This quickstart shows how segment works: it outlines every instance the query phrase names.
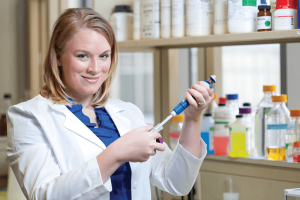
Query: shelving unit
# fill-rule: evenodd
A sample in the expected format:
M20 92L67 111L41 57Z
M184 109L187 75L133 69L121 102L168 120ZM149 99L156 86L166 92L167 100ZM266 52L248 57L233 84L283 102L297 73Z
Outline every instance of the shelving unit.
M240 34L230 34L180 38L160 39L150 39L146 40L118 42L118 46L119 52L153 52L154 66L154 109L155 124L161 122L170 112L178 102L177 95L173 88L177 88L178 81L178 64L176 64L177 56L175 49L180 48L201 47L198 52L198 60L205 60L207 56L204 49L208 47L216 47L232 45L266 44L273 43L291 43L300 42L300 28L295 30L281 31L259 32ZM198 190L200 187L202 199L198 194L195 200L215 200L222 199L222 192L228 192L224 182L229 175L233 180L234 185L233 192L240 192L240 199L245 200L280 200L284 198L284 189L293 188L300 188L300 165L284 162L264 160L257 160L245 158L233 159L225 156L220 156L208 155L202 165L198 179L196 183ZM199 80L201 80L209 74L214 71L210 69L210 65L220 65L218 59L212 59L212 62L199 62ZM169 139L169 124L166 124L162 132L163 140L168 143ZM166 195L163 200L180 200L181 198ZM213 48L210 48L210 53L214 53Z
M177 48L200 47L211 47L231 45L261 44L274 43L285 43L300 42L300 29L293 29L295 30L279 31L259 32L236 34L230 34L216 35L193 37L174 38L162 39L151 39L135 41L134 40L121 42L118 43L118 48L119 46L121 52L123 48L124 49L131 49L134 51L138 51L139 48Z

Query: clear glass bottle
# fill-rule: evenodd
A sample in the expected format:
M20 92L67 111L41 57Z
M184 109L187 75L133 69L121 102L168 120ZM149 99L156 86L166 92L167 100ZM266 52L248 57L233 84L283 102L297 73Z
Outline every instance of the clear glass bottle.
M285 145L286 151L286 158L288 162L293 162L293 146L294 142L298 140L299 137L300 139L300 110L290 110L291 123L288 126L287 130L285 134L285 141L286 147Z
M4 94L4 100L2 104L1 112L0 125L0 135L2 136L6 136L7 134L7 126L6 117L6 113L9 107L12 106L11 99L11 95L9 94Z
M274 94L275 96L276 89L276 85L272 85L270 86L263 86L264 97L262 99L258 105L256 111L254 123L255 123L254 128L254 137L252 141L251 139L251 157L258 158L262 158L266 156L265 149L265 131L266 117L273 106L272 97Z
M236 119L236 117L235 116L239 114L239 109L238 98L238 94L227 94L226 97L226 105L230 110L232 116L230 117L232 118L230 122L231 123L233 123Z
M300 163L300 141L295 141L293 147L294 147L293 150L293 162L296 163Z
M203 140L207 145L207 154L214 154L214 147L213 132L214 122L215 122L213 118L212 119L212 114L208 113L206 113L204 118L201 122L201 137Z
M230 149L229 153L230 157L249 157L249 145L248 147L249 141L248 143L249 137L249 131L248 133L249 128L246 125L243 120L243 116L241 113L240 115L236 115L236 121L230 125L230 146L229 144Z
M178 142L179 138L183 123L184 119L184 116L182 115L178 115L171 118L171 124L169 132L169 141L170 147L173 151L174 150Z
M231 113L229 108L223 103L219 103L219 107L215 109L214 117L215 123L213 136L214 134L214 151L215 155L229 155L229 125L231 118ZM220 97L220 101L218 102L223 102Z
M272 108L267 116L266 123L266 153L267 159L272 160L286 160L285 149L285 143L284 136L289 123L291 122L290 118L290 114L286 106L287 99L287 95L281 95L279 96L274 96L272 97L272 101L274 104L273 108Z

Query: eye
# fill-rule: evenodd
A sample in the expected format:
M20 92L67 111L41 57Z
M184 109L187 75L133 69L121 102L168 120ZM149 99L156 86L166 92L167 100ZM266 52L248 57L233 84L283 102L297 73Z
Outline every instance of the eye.
M80 58L84 59L82 58L87 58L87 54L80 54L76 57Z
M101 57L100 58L104 59L109 57L109 55L107 54L103 54L99 56Z

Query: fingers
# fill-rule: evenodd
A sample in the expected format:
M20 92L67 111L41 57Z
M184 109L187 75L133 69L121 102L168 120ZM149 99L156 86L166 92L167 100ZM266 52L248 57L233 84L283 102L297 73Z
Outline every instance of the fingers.
M195 101L197 105L199 103L203 103L208 100L207 99L209 97L208 92L204 89L205 91L200 92L194 89L189 89L188 92L189 93L193 96L192 97L196 98L195 99L194 101ZM207 96L205 100L205 97L204 96ZM204 94L201 93L203 92Z
M197 86L197 85L205 87L208 92L209 96L213 98L214 94L214 90L209 87L211 86L207 83L203 81L201 81L197 82L196 84L194 84L192 88L197 90L200 88L198 87ZM216 80L216 76L214 75L211 76ZM214 85L214 84L211 80L211 84ZM199 92L201 92L200 89Z
M157 139L160 137L162 137L160 133L155 132L151 132L150 134L153 139L154 143L153 145L154 151L155 153L155 150L162 151L164 151L166 147L165 146L165 145L161 143L157 143L156 140Z
M198 107L197 103L190 93L188 92L186 92L186 98L190 105L195 106L193 107Z
M136 129L142 132L147 132L151 131L154 127L151 125L147 126L143 126Z
M156 143L154 147L154 150L163 151L167 148L166 147L165 145L160 143Z

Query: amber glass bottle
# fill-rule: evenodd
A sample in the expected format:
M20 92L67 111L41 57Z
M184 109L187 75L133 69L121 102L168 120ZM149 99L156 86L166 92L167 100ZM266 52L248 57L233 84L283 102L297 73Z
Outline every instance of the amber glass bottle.
M271 7L272 6L266 5L260 5L258 6L259 12L257 14L257 31L271 31L272 29L272 15L270 11Z
M9 94L5 94L4 96L4 100L2 104L1 112L0 125L0 135L2 136L6 136L7 134L7 126L6 117L6 113L8 109L12 104L11 103L11 95Z

